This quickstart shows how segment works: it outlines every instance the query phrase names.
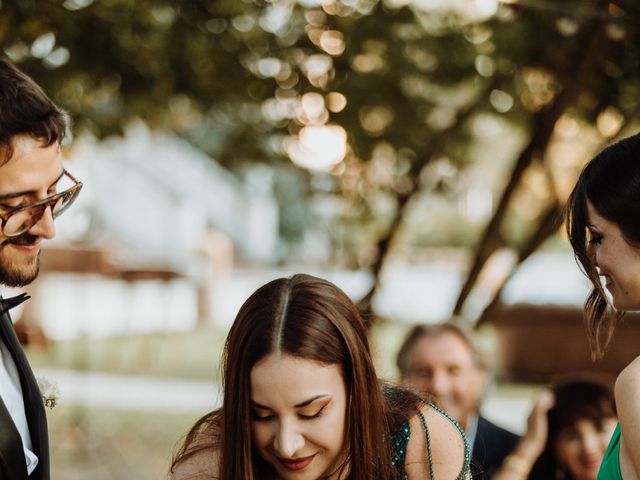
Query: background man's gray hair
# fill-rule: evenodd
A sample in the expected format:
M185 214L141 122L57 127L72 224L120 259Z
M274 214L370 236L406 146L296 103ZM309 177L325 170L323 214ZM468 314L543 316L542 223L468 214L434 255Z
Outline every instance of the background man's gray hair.
M484 358L481 351L474 340L471 330L457 323L450 321L436 324L421 324L417 325L410 330L401 346L397 355L396 364L402 377L406 376L409 372L409 355L411 350L418 341L424 337L437 337L446 334L452 334L458 337L469 349L474 365L481 370L488 371L488 365Z

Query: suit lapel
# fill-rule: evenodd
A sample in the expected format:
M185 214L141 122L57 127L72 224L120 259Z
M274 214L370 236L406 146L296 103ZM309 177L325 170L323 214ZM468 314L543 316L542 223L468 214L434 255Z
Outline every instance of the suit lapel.
M2 399L0 397L0 478L9 478L18 480L27 479L26 463L20 435Z
M42 479L49 479L48 437L46 416L39 387L23 350L14 331L8 310L18 305L30 297L25 294L5 300L0 297L0 335L13 358L19 373L25 408L26 415L34 453L38 456L38 466L29 478Z

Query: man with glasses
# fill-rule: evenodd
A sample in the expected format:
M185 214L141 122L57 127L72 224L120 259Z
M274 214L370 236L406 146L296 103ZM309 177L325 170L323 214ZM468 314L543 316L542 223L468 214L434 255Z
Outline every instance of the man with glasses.
M41 241L55 237L54 219L70 206L80 191L82 184L63 168L60 144L65 134L66 124L63 112L52 102L35 82L10 63L0 59L0 284L13 287L23 286L32 282L38 274ZM30 366L15 334L8 311L28 298L25 294L9 299L0 299L0 479L25 480L50 480L47 425L42 397Z

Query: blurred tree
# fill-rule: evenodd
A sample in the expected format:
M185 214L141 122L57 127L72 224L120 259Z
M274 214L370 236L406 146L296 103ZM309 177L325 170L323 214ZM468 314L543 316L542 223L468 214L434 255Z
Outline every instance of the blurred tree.
M478 243L470 271L455 309L459 313L487 261L501 247L512 249L520 263L556 231L566 189L558 188L557 154L552 148L572 131L566 124L590 125L605 142L637 117L640 66L638 8L631 0L573 0L557 3L530 1L450 1L445 8L425 7L419 1L337 0L201 0L197 1L125 0L26 0L1 3L0 42L6 55L35 77L76 118L77 128L102 136L121 131L129 120L138 116L156 128L170 128L238 174L257 161L287 172L277 194L293 220L282 223L288 238L301 238L304 224L314 224L304 201L337 196L339 217L332 237L351 265L372 269L376 282L361 304L370 310L384 264L420 197L450 190L462 182L462 171L476 162L477 144L494 140L496 157L505 141L488 139L479 124L488 118L500 119L525 138L505 178L484 178L489 188L503 191L483 234L477 239L477 230L463 214L455 232L468 232L464 244ZM293 170L293 163L307 168Z

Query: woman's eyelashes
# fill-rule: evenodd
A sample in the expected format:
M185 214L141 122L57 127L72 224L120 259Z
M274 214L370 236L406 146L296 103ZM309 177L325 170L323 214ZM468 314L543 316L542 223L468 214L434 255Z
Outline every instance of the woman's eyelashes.
M251 409L251 414L252 418L257 421L270 421L276 418L276 415L272 413L260 412L255 409ZM298 417L302 420L312 420L321 417L323 414L327 405L327 403L313 413L306 413L298 412Z
M322 416L324 412L326 405L326 404L323 406L318 410L314 413L310 414L305 414L299 413L298 415L301 419L305 419L308 420L318 418Z
M259 414L252 410L251 415L252 419L258 421L269 421L276 417L273 415L263 415Z
M588 243L591 245L597 245L601 244L602 238L602 236L590 236Z
M591 229L588 229L587 234L587 241L589 245L598 245L601 243L603 236L602 234Z

